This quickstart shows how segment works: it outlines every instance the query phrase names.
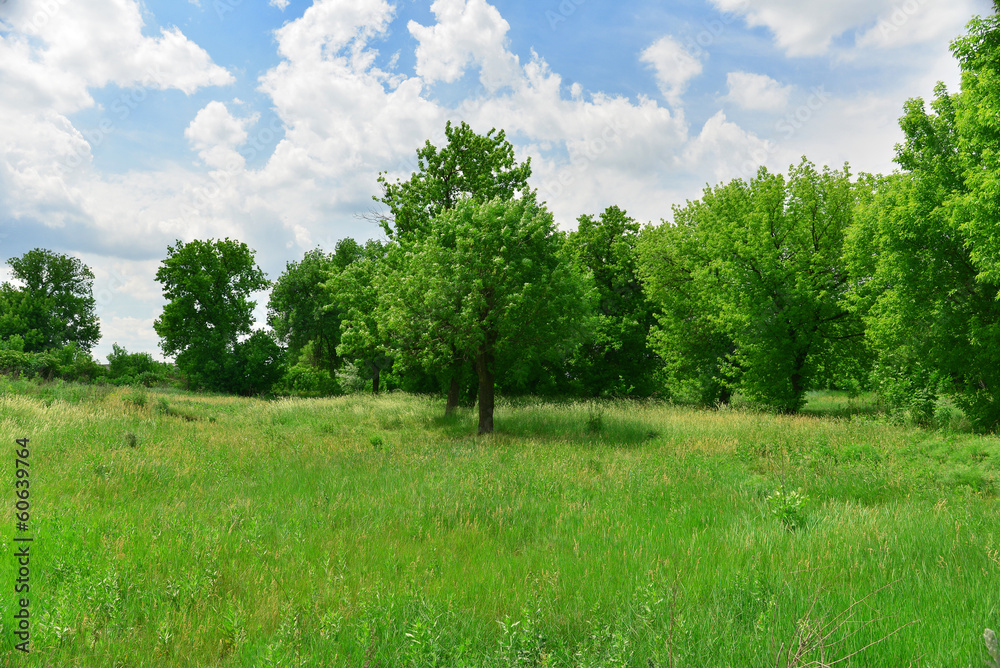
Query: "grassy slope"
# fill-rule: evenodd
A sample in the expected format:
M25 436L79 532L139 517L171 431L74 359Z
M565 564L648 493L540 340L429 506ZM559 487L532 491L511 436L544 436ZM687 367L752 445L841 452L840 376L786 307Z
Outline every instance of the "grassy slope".
M983 661L982 628L1000 626L1000 440L895 427L862 417L837 420L731 411L701 412L660 405L500 405L495 436L477 439L472 411L446 421L437 402L408 396L269 401L150 392L145 403L131 390L78 389L33 396L0 395L0 441L11 445L0 461L0 534L4 555L11 551L14 438L31 437L33 525L32 599L34 664L64 666L257 665L373 665L773 666L780 648L819 638L827 660L844 657L883 637L889 637L841 666L979 666ZM789 532L771 513L765 498L782 487L806 493L805 528ZM12 594L4 593L0 659L9 652ZM10 593L14 565L0 562L0 589Z

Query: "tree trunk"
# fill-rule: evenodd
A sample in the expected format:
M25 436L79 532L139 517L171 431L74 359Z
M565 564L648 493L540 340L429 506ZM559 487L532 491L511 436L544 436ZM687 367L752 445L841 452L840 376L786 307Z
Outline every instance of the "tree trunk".
M447 401L445 411L445 416L450 415L454 412L458 405L460 386L457 371L453 371L450 382L447 397Z
M493 433L494 393L494 385L493 356L491 351L484 346L479 349L476 358L476 369L479 381L478 401L479 407L479 416L478 435Z
M373 395L377 395L379 392L380 374L380 370L375 363L370 363L371 368L373 376Z

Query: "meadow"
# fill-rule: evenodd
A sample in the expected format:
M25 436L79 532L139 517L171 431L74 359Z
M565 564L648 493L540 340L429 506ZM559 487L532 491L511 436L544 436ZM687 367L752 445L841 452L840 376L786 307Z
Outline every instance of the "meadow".
M984 666L984 628L1000 628L1000 439L950 429L928 430L892 424L837 394L814 395L804 414L786 417L744 408L707 411L650 402L558 403L512 399L497 403L495 434L477 438L474 410L443 418L443 402L405 394L269 401L173 391L0 381L0 499L0 601L0 661L3 665L74 666L691 666ZM31 655L14 651L14 439L31 439Z

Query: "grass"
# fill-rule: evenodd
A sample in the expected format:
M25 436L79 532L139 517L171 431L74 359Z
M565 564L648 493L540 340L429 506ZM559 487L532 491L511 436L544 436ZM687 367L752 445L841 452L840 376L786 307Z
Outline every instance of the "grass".
M0 506L0 549L12 552L14 438L31 438L33 558L31 564L32 657L24 665L93 666L776 666L819 665L850 656L838 666L980 666L986 662L983 628L1000 625L1000 441L993 437L889 425L862 409L782 417L748 410L699 411L656 403L624 402L550 404L525 400L498 405L495 435L476 438L474 410L444 418L443 403L408 395L267 401L166 391L60 385L45 392L8 384L0 398L0 440L12 446L0 461L0 477L11 501ZM11 658L14 565L9 557L1 562L0 664ZM774 499L792 499L793 523L774 511Z

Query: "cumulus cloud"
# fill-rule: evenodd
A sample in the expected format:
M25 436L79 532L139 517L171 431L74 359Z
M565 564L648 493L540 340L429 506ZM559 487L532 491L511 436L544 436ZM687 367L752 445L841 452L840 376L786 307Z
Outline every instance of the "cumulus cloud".
M759 110L779 110L787 107L792 86L785 86L768 76L740 71L727 73L727 83L729 91L727 99L739 106L746 109Z
M257 116L239 119L233 116L223 102L213 101L200 110L185 131L185 136L205 163L213 167L234 171L243 167L245 161L242 155L234 149L246 142L248 134L246 128L257 120Z
M674 106L679 106L681 102L681 97L685 91L689 82L702 72L702 63L690 53L677 41L669 36L664 36L645 49L640 56L640 61L650 66L655 72L657 82L666 100Z
M805 5L799 0L711 0L719 10L743 16L749 25L766 27L774 34L775 42L790 56L813 56L829 53L835 39L846 34L854 36L859 47L880 44L911 44L956 35L971 15L989 10L989 3L984 0L956 0L952 2L936 2L932 0L841 0L837 2L812 2Z
M435 0L431 6L437 22L434 26L424 26L414 21L409 22L408 29L418 43L416 51L416 73L429 83L437 81L452 82L460 77L471 62L481 68L480 80L489 92L513 84L518 77L518 58L506 49L509 26L497 9L483 0Z

